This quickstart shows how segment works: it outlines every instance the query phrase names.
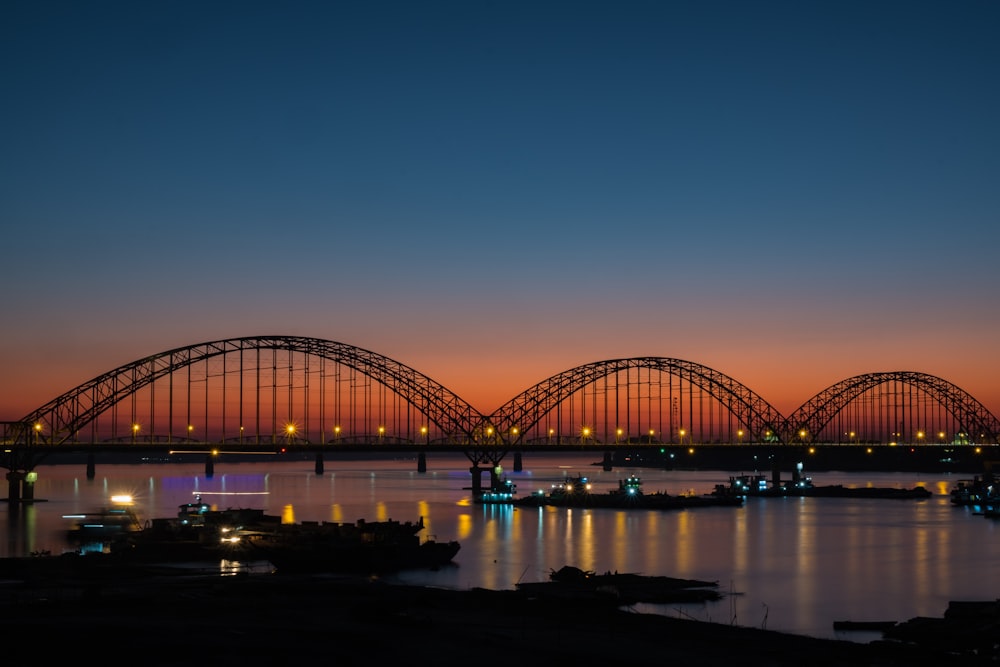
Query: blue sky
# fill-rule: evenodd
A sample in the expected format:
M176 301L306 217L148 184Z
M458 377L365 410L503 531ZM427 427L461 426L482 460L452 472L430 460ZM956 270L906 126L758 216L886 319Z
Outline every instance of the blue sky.
M95 375L150 353L216 338L269 334L307 335L355 344L412 365L487 410L549 375L584 362L653 354L705 363L742 381L788 411L832 383L859 372L909 370L939 374L1000 411L996 353L1000 176L1000 5L994 2L13 2L0 6L0 73L5 84L0 218L6 241L0 269L0 301L8 321L0 341L0 418L12 419Z

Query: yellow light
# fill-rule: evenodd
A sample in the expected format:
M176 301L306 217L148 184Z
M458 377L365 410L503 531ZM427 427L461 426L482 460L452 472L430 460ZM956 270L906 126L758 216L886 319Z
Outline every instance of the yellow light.
M286 432L290 435L294 434L296 429L295 428L294 424L288 424L286 427Z
M694 454L694 450L695 451L693 447L692 447L688 449L689 454Z
M518 428L516 427L512 427L511 431L513 435L517 435L518 433Z
M36 432L40 432L42 430L42 426L40 423L36 423L34 426L34 428Z
M111 502L121 504L129 504L133 502L133 496L126 494L117 494L111 496Z
M138 433L140 428L141 427L137 424L133 424L132 427L132 429L134 433Z

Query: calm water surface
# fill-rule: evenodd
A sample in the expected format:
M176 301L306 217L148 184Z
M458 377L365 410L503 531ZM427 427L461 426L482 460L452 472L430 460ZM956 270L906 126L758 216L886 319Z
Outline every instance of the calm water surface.
M220 462L208 478L201 464L100 465L95 478L88 481L83 465L41 466L34 502L0 512L1 556L20 556L45 549L57 554L74 548L64 540L71 521L63 516L104 507L112 493L132 493L141 518L171 516L196 493L218 508L250 507L281 515L286 522L308 520L346 522L369 520L425 521L424 537L461 541L455 567L395 574L391 580L453 588L512 589L518 581L544 581L550 572L568 564L589 570L631 572L718 581L723 600L701 604L636 606L638 610L815 636L867 641L873 636L833 632L834 620L905 620L917 616L941 617L950 600L991 600L1000 598L1000 523L950 505L948 491L960 478L948 475L821 472L812 475L814 483L909 488L922 483L935 494L928 500L777 499L749 498L745 506L670 511L528 508L474 505L469 498L469 460L441 455L429 457L427 473L417 473L415 460L326 460L324 473L317 476L312 460L259 463ZM548 488L567 474L588 474L598 492L616 487L618 480L634 473L642 477L645 491L708 493L732 473L721 471L672 471L620 468L608 472L592 464L594 455L524 456L524 472L510 474L521 495Z

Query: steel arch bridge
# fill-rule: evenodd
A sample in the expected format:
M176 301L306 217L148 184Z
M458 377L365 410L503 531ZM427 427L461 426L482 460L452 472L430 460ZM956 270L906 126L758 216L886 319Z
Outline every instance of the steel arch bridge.
M120 366L63 394L21 419L23 437L38 445L58 445L83 439L93 442L160 442L164 443L209 442L254 444L322 440L327 409L336 423L329 430L330 438L361 441L375 432L375 441L399 439L399 435L385 432L389 419L417 421L416 413L423 416L418 430L425 440L432 438L431 424L437 426L436 437L466 439L482 416L461 398L427 376L389 358L355 346L320 339L283 336L263 336L220 340L173 349ZM362 420L379 420L382 425L364 432L359 428ZM369 400L360 408L352 402L359 391ZM339 427L340 418L351 418L354 429ZM393 401L387 395L389 389L395 396Z
M484 415L441 384L403 364L362 348L323 339L283 336L258 336L219 340L177 348L128 363L76 387L15 422L3 423L3 443L13 450L52 450L58 447L92 448L141 444L174 447L186 445L303 446L410 447L429 446L463 451L474 463L499 460L509 449L717 444L864 443L961 444L996 443L1000 427L995 416L961 389L939 378L916 372L873 373L843 380L816 395L787 418L745 385L705 365L664 357L637 357L589 363L558 373L521 393L492 413Z
M648 437L649 442L694 442L695 409L704 415L704 402L710 397L729 414L728 425L713 420L717 430L709 439L731 439L733 428L747 442L774 440L784 422L782 415L765 400L733 378L701 364L663 357L637 357L589 363L557 374L535 385L496 410L487 421L506 443L563 441L565 429L551 426L564 424L563 407L568 402L569 421L580 425L569 441L632 442ZM647 403L646 410L631 410L632 404ZM666 400L668 411L662 410Z
M783 429L786 442L816 442L940 444L996 444L1000 433L1000 421L976 399L954 384L935 376L917 372L897 371L864 374L845 379L825 389L805 403L789 416Z

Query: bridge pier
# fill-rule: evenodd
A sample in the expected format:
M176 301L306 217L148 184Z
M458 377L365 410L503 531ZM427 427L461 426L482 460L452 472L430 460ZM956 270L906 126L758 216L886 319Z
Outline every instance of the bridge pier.
M92 453L88 453L86 467L86 476L88 480L92 480L95 478L96 474L95 455Z
M37 478L37 473L33 471L29 471L24 474L24 479L21 486L21 501L34 501L34 485Z
M21 501L21 495L22 483L25 477L25 473L20 471L9 471L6 476L8 483L8 502L15 505Z
M605 451L603 459L603 471L611 471L613 468L613 456L611 451Z
M214 456L210 453L206 455L205 464L205 474L208 479L214 476Z
M323 458L322 453L317 453L315 459L315 475L324 475L324 462Z
M522 472L523 469L522 454L520 451L514 453L513 470L515 472Z
M426 454L427 453L421 452L418 455L417 471L420 473L426 473L427 469Z
M478 498L482 492L482 485L481 476L482 470L478 465L474 465L469 469L472 476L472 482L471 489L474 498Z

